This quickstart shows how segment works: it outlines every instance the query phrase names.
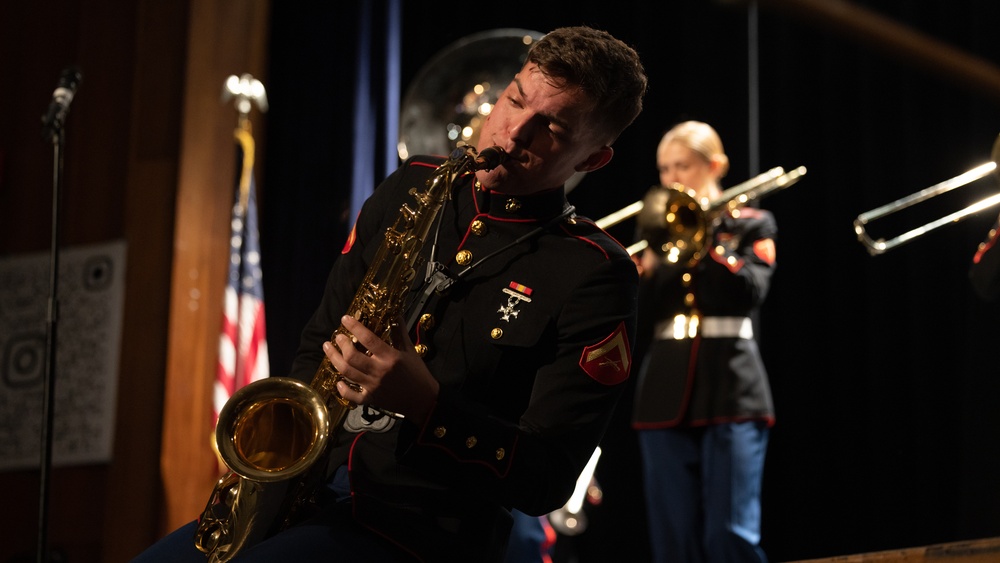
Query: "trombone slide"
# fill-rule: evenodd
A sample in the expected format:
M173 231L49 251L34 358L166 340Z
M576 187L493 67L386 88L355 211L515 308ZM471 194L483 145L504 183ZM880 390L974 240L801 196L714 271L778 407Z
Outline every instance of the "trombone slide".
M949 214L887 240L883 238L873 239L867 231L866 226L870 221L889 215L936 196L971 183L988 175L996 170L997 163L990 161L957 176L890 203L858 215L854 222L854 230L859 240L867 249L870 255L878 255L949 223L956 222L971 214L1000 203L1000 194L995 194L958 211Z
M600 229L605 229L630 218L638 214L642 209L644 205L643 200L639 200L607 216L596 221L595 223Z
M722 194L714 203L720 202L726 203L766 183L779 179L784 173L784 169L776 166L768 171L743 182L726 190ZM644 206L644 200L639 200L596 221L595 224L602 229L605 229L637 215L641 212ZM799 176L805 173L805 167L800 167L790 174L790 180L797 180ZM788 185L795 182L791 181Z

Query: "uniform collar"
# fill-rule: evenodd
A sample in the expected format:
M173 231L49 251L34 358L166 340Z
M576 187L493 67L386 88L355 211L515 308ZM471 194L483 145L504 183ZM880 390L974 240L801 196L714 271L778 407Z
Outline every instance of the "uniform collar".
M480 211L488 214L492 217L501 220L548 220L560 214L563 210L567 202L564 189L561 187L554 189L527 195L521 195L515 196L490 190L481 192L484 196Z

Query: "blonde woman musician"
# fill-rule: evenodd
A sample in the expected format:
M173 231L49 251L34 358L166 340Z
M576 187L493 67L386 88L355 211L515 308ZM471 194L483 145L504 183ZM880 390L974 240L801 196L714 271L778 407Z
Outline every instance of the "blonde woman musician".
M765 299L775 264L776 221L768 211L744 207L721 216L710 228L712 238L698 263L669 264L647 248L638 260L641 274L639 330L653 334L639 374L632 423L639 435L652 550L656 562L766 562L760 543L760 495L765 454L774 413L767 375L759 353L751 319ZM722 193L719 183L730 165L717 132L707 123L688 121L671 128L660 141L656 154L661 185L680 184L693 191L698 199L716 200Z

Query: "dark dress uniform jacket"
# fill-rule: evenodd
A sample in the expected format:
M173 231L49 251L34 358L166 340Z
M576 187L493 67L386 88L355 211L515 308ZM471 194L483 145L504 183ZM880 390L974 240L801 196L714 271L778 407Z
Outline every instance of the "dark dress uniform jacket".
M699 333L693 338L653 338L644 357L637 382L632 426L638 430L757 420L773 424L774 412L767 374L755 338L725 337L704 337ZM774 246L777 228L773 215L765 210L745 208L738 211L739 216L724 215L714 229L711 251L691 268L661 265L651 278L644 278L640 291L641 329L646 334L654 333L654 325L679 315L707 317L724 317L730 320L753 317L766 297L775 265Z
M510 528L509 507L539 516L561 507L571 494L577 478L597 446L630 371L638 282L636 268L620 245L590 221L579 217L558 218L568 208L563 189L516 198L477 189L471 175L456 180L452 200L444 203L439 231L432 230L421 252L444 264L454 277L483 257L487 259L460 277L443 295L435 295L422 310L434 319L411 330L413 342L428 347L423 359L442 386L438 401L426 424L380 416L374 409L356 408L336 437L331 464L348 463L354 516L365 525L427 561L492 561L501 558ZM304 330L292 376L310 382L322 357L321 345L338 327L369 264L403 204L416 205L410 188L422 189L441 160L415 156L382 183L361 210L352 238L331 271L323 300ZM425 274L418 270L415 296ZM470 251L459 265L455 257L462 251Z

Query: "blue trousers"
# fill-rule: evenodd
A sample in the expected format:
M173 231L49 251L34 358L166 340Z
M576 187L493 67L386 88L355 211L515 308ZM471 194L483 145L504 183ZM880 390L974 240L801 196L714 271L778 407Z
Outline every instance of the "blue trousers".
M355 522L351 516L349 503L330 503L322 513L311 519L291 527L241 552L233 561L237 563L312 562L392 563L414 562L415 558L401 552L370 531ZM197 526L196 522L191 522L166 536L135 558L131 563L206 563L206 556L195 548L193 538Z
M760 498L764 463L769 431L765 423L753 421L715 425L699 428L680 428L639 431L650 538L654 563L766 563L767 559L760 546Z
M551 547L553 540L548 537L543 517L531 516L517 510L511 510L514 521L504 563L542 563L551 562Z

